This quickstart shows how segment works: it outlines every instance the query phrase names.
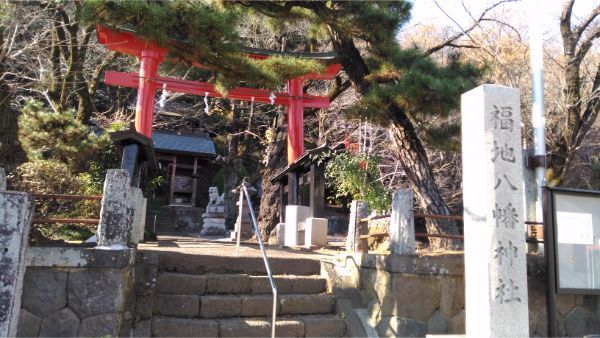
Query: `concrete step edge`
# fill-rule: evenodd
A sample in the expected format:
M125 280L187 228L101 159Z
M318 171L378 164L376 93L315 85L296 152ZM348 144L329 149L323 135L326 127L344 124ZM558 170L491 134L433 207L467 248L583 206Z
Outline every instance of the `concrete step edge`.
M157 315L172 316L180 318L201 318L205 319L218 318L237 318L266 317L271 316L273 300L271 295L207 295L199 296L163 294L156 294L155 307L153 313ZM286 316L320 314L334 314L336 299L332 294L320 293L322 294L295 294L278 296L277 309L279 315Z
M186 273L168 272L162 272L158 274L157 283L157 292L168 294L189 294L193 295L212 294L270 294L272 290L267 276L257 276L245 274L213 274L211 273L199 275ZM325 292L327 287L327 283L326 278L316 275L301 276L293 275L276 275L275 280L279 294L313 294Z
M152 318L152 333L157 336L163 336L159 334L164 332L172 336L178 336L181 332L184 336L193 333L201 333L201 335L238 337L249 336L267 336L270 334L271 322L271 318L259 318L255 317L241 318L190 319L181 319L164 316L156 316ZM342 318L335 315L312 315L306 316L284 316L278 317L276 321L277 325L276 332L278 336L334 337L341 337L345 336L347 329L347 322ZM203 332L193 332L194 329L199 330L204 329ZM191 328L186 328L186 324L193 327ZM169 330L165 330L164 326L166 326ZM179 333L173 330L179 330Z

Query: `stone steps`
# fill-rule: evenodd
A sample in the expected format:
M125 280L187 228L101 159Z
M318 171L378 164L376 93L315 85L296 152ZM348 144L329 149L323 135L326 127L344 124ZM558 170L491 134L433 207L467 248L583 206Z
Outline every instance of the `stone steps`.
M271 294L272 290L267 276L256 276L245 274L215 274L197 275L165 272L158 275L157 286L157 293L166 294L193 295L216 294ZM322 277L313 275L307 276L285 275L274 276L279 295L288 294L317 294L325 292L326 288L326 279Z
M161 272L172 272L201 275L208 273L224 274L231 273L240 273L252 275L266 275L266 270L262 258L257 256L239 257L234 258L229 256L204 254L200 255L177 252L165 252L160 255L158 259L159 268ZM296 275L303 276L320 274L320 261L306 258L269 257L271 270L274 275Z
M141 311L138 336L194 336L235 337L270 336L273 300L271 287L264 266L262 257L252 256L234 258L227 255L193 254L170 251L161 253L154 262L154 273L147 288L148 296L140 297L143 301L147 299L150 305L143 303L139 308L148 312ZM346 335L346 321L334 314L336 300L334 296L327 293L327 280L320 276L320 264L318 260L297 257L270 257L270 263L278 289L276 336L313 337L333 337Z
M261 317L271 316L273 301L271 295L207 295L203 296L189 295L156 294L155 299L155 315L184 317L189 318L220 318L243 317ZM277 309L278 315L326 314L331 314L334 309L335 299L333 295L325 294L289 294L278 296L278 304Z
M172 317L156 316L152 318L151 329L152 335L156 337L189 337L193 336L200 337L267 337L271 335L271 318L201 319L189 319ZM278 317L276 323L276 337L343 337L346 333L346 321L334 315L308 315L306 316Z

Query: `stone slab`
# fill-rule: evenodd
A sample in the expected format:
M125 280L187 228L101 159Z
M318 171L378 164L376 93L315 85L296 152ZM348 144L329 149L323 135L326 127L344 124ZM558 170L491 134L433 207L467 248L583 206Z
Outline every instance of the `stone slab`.
M119 269L99 269L78 269L69 273L68 284L68 302L69 306L81 319L100 314L119 312L124 300L125 278L126 274L125 270Z
M97 315L83 319L80 324L79 329L78 336L81 337L106 337L104 336L114 337L118 336L122 316L116 313L111 313L107 314L103 314Z
M441 289L441 280L433 276L420 276L404 274L392 274L391 279L391 285L389 289L384 284L382 289L377 290L380 298L382 316L395 316L414 319L426 322L433 314L439 306Z
M38 317L24 309L20 309L20 314L17 333L17 337L37 337L39 334L42 319Z
M254 317L271 316L273 308L273 299L272 295L241 295L241 316L246 317ZM277 307L276 311L280 310L278 305Z
M250 280L250 286L252 294L271 294L272 290L268 276L249 276ZM295 281L293 276L276 276L274 277L277 290L278 294L286 294L293 293L293 285Z
M293 276L292 281L293 293L302 294L315 294L322 293L326 291L326 285L327 281L325 278L318 276Z
M323 314L332 313L335 301L334 296L326 294L307 295L297 294L293 294L291 295L281 295L279 302L281 305L281 313L286 315L291 314Z
M5 169L4 168L0 168L0 190L6 190L7 184Z
M340 316L345 319L346 323L346 331L348 337L368 337L376 336L375 334L371 335L368 334L365 325L362 324L361 318L357 310L358 310L356 306L348 299L341 298L336 300L336 313ZM309 323L305 322L308 335L309 331Z
M346 250L351 252L356 251L365 251L366 248L362 248L360 244L359 236L361 233L361 229L359 229L359 225L358 220L364 218L368 216L368 203L364 201L352 201L351 206L346 246Z
M224 295L216 295L212 296L204 296L200 297L200 316L203 318L218 318L235 317L240 315L242 307L242 301L240 296Z
M173 273L162 273L158 276L156 292L166 294L195 295L201 295L205 293L207 276L201 275L196 275Z
M132 225L134 214L134 210L131 204L132 198L132 193L129 175L125 169L109 169L107 172L103 190L103 194L102 205L100 213L100 219L97 230L98 246L102 248L111 249L122 249L127 247L131 240Z
M452 317L459 313L460 311L464 309L465 303L465 299L464 278L459 277L446 278L441 281L441 292L439 309L445 316Z
M156 316L152 318L152 335L156 337L219 337L219 329L217 321L213 320L186 319L182 318Z
M25 256L27 249L33 211L33 200L29 194L20 192L0 191L0 269L1 273L0 284L0 336L16 336L21 303L23 280L25 272Z
M427 334L447 334L449 331L449 321L447 317L443 313L438 310L431 317L427 322Z
M219 320L220 333L221 337L271 337L271 320L249 319L240 318L240 319ZM303 322L299 320L288 319L286 320L277 320L276 325L276 337L303 337L305 331Z
M143 320L136 323L132 333L131 336L134 337L150 337L152 334L152 320L148 319L147 320Z
M250 279L248 275L244 274L207 274L206 289L206 293L213 294L233 294L246 293L250 292Z
M423 337L427 332L427 322L406 318L393 316L391 317L385 317L377 324L376 329L380 336L389 337Z
M78 335L80 320L76 314L68 307L66 307L59 311L58 311L43 319L39 335L42 337L74 337Z
M67 305L67 288L68 272L49 268L43 268L29 267L25 273L24 284L22 299L22 307L38 317L43 318L63 308Z
M26 262L27 266L36 267L60 267L69 268L73 267L82 268L90 267L99 268L122 268L133 265L135 261L136 248L126 248L122 250L99 250L94 248L60 247L31 247L27 250L26 257Z
M298 317L299 319L305 323L305 337L345 337L347 329L346 321L339 317L332 315L310 315Z
M396 273L424 274L435 275L457 275L462 276L464 273L464 254L449 254L433 256L394 255L378 254L355 253L347 257L363 268L371 268Z
M159 268L165 271L174 271L193 274L216 273L220 274L231 273L241 273L257 275L266 273L264 262L261 257L240 256L233 259L229 256L221 256L214 254L206 254L202 255L172 252L162 252L159 258ZM311 275L320 274L320 261L315 259L302 258L270 257L271 272L277 275L285 274L302 275Z
M170 295L157 294L155 297L154 305L158 314L168 316L193 317L198 316L200 304L200 297L196 295L178 295L168 294Z
M495 85L482 85L461 96L463 180L465 255L466 320L468 336L525 336L529 335L526 255L526 246L524 232L523 163L521 137L521 120L519 90Z
M412 189L401 189L394 192L392 203L392 210L390 220L389 234L391 245L391 254L415 254L416 247L413 208L413 193Z
M131 240L133 244L138 244L144 240L144 232L145 228L146 212L147 200L144 196L142 191L140 188L132 187L132 199L131 204L133 209L132 230Z

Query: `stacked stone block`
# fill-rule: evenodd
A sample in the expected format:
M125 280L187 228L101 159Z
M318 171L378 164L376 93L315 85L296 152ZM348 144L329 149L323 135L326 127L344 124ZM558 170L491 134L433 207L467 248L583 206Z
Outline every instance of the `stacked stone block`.
M150 306L152 315L148 317L148 309L137 307L135 315L137 322L134 329L134 336L215 336L228 337L269 336L271 332L271 318L273 302L271 287L268 278L260 269L261 257L219 260L216 256L197 256L194 261L186 261L183 256L170 253L162 253L155 262L152 258L147 260L156 272L156 284L151 284L147 278L145 283L137 283L139 289L146 291L137 292L138 298L153 295L151 305L144 301L144 307ZM278 290L276 336L344 336L346 332L346 322L334 314L336 297L326 292L326 280L318 275L319 271L318 261L279 258L270 260ZM155 274L147 273L149 277Z
M323 269L334 292L338 298L338 304L348 301L346 290L357 290L359 299L352 299L352 306L358 310L364 309L367 316L368 324L374 328L380 337L412 336L417 337L429 334L465 334L465 296L463 256L459 254L429 256L361 254L348 255L344 264L323 263ZM582 336L600 332L600 296L590 295L557 295L557 316L560 336ZM545 264L542 256L528 256L528 279L529 335L533 337L547 337L545 293ZM348 324L349 331L352 324Z
M93 269L29 267L25 275L22 302L18 331L17 335L27 337L70 336L118 336L123 322L125 298L127 284L131 282L131 277L125 269Z

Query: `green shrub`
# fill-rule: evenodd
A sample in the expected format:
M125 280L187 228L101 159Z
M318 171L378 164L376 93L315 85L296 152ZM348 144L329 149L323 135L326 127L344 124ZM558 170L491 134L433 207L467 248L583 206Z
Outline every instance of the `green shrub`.
M94 189L92 184L86 181L88 176L84 174L75 174L67 164L54 160L34 160L20 165L8 178L11 189L40 194L53 194L86 195L97 194L100 192ZM54 199L35 199L35 217L42 218L98 218L100 210L100 201L77 201ZM35 224L32 236L39 242L50 239L55 240L82 240L90 237L95 231L96 226L88 224L83 225L73 224Z
M378 179L380 175L378 165L380 162L380 158L376 156L364 154L350 154L345 152L336 154L327 154L330 158L326 166L326 170L325 174L328 179L327 185L335 191L336 198L349 197L355 200L363 200L368 202L371 209L380 212L384 212L390 209L391 203L390 195Z
M66 163L73 169L81 169L86 160L93 157L99 149L99 141L97 136L90 132L89 128L76 119L73 109L60 112L56 112L45 109L39 101L27 101L25 107L21 110L22 114L19 118L19 139L27 155L29 160L50 159Z
M9 181L11 185L15 190L46 194L77 194L81 192L82 188L82 182L66 163L55 160L35 160L21 164L9 177Z

